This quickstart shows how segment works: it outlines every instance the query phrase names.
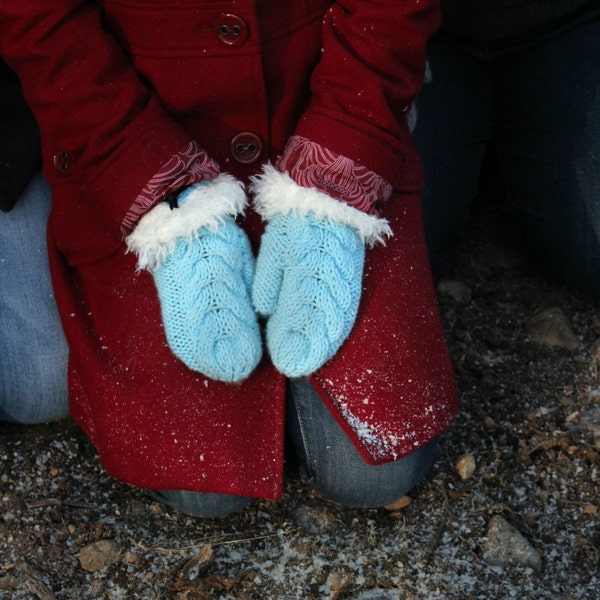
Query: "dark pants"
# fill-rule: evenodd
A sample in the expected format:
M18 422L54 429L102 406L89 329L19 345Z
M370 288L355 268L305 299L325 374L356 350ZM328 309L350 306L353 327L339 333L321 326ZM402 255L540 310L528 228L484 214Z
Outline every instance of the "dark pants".
M600 21L594 21L531 40L527 43L486 52L480 47L439 36L429 43L428 60L431 79L424 87L415 107L416 116L415 139L424 164L426 179L423 201L426 232L432 264L436 265L449 259L455 251L464 231L470 204L478 192L478 179L484 151L490 139L495 142L509 204L523 233L525 248L547 274L591 294L600 294Z

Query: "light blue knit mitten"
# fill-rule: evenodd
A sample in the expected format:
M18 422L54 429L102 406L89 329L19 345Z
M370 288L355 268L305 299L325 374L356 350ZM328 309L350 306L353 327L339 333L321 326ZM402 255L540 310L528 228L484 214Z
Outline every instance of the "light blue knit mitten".
M354 227L317 217L310 213L303 217L290 214L277 214L270 220L263 235L257 262L252 294L253 303L258 313L268 318L267 329L267 345L273 362L277 369L288 377L300 377L312 373L334 356L352 329L356 316L360 299L365 251L364 244Z
M197 185L183 192L178 199L178 207L167 213L169 207L159 206L160 214L152 216L159 222L160 236L149 233L148 237L163 237L170 240L160 250L160 260L151 261L147 267L153 275L158 294L167 340L174 354L190 368L216 380L234 382L242 380L252 372L261 358L262 344L257 318L251 303L250 291L254 272L254 259L248 239L231 214L220 214L206 225L191 229L186 225L199 214L200 222L207 220L203 216L205 205L210 209L211 189L209 184L205 189ZM191 195L197 198L203 194L208 197L187 204ZM173 221L172 232L163 224L168 218ZM186 228L181 236L182 219ZM161 216L166 218L160 223Z
M233 382L246 378L257 364L261 354L261 341L255 314L251 306L249 294L254 265L249 243L244 233L229 216L216 231L200 230L193 240L179 239L173 253L153 274L159 297L167 339L172 350L187 366L217 380Z

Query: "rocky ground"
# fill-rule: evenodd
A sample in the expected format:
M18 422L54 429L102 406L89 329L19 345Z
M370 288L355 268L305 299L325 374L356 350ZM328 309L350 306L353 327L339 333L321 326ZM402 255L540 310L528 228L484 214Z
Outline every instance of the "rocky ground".
M23 599L281 599L409 600L519 598L571 600L598 599L600 586L599 456L600 452L600 313L593 301L543 280L511 245L495 212L484 211L476 218L468 246L452 269L438 275L440 303L462 398L460 417L441 443L439 458L429 478L396 506L378 510L348 510L320 501L292 471L281 503L262 502L238 516L200 522L154 504L145 494L113 480L100 469L93 449L71 422L31 428L0 427L0 598Z

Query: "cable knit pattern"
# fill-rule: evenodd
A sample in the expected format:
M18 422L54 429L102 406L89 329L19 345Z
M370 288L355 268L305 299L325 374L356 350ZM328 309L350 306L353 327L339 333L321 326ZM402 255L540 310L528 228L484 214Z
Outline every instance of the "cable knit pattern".
M217 380L235 382L244 379L254 370L262 355L262 341L250 294L254 270L254 259L248 238L234 220L234 215L241 211L245 197L240 183L230 176L223 174L212 182L194 185L183 192L178 199L179 208L171 210L165 202L151 210L127 239L129 248L137 253L140 267L147 268L153 275L159 298L166 337L172 352L191 369Z
M300 377L312 373L334 356L352 329L356 316L360 298L365 249L363 242L354 228L309 214L303 217L278 214L269 222L262 238L252 292L254 305L258 313L269 318L267 325L267 345L273 362L277 369L288 377Z
M214 379L229 382L240 381L249 375L260 361L262 344L256 316L250 301L250 290L254 268L254 263L248 238L232 219L228 218L215 232L205 228L198 232L193 241L180 239L172 255L153 273L160 301L167 340L172 350L188 367Z
M378 214L377 205L388 200L392 192L392 186L384 179L374 172L350 159L301 136L292 136L289 140L282 156L278 161L276 167L283 172L287 172L294 181L304 187L317 189L346 204L369 214Z

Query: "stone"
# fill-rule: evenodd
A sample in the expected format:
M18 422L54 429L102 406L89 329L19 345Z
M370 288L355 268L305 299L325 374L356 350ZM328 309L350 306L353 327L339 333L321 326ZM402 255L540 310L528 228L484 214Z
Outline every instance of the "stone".
M542 560L539 554L524 537L524 536L500 515L494 515L490 520L487 533L487 538L484 548L483 558L490 566L498 566L507 568L514 567L530 568L539 573L542 569Z
M121 551L119 543L114 540L104 539L89 544L81 549L79 557L81 567L86 571L91 572L95 572L100 571L119 559Z
M323 533L329 529L334 520L334 518L327 508L321 505L302 504L296 508L291 512L291 516L298 527L305 532L313 535Z
M526 329L532 339L539 344L551 347L562 347L572 351L579 349L579 340L573 331L566 315L559 307L551 307L539 310L532 315L525 323Z
M463 283L455 280L445 279L438 282L437 286L437 290L440 295L444 297L450 297L456 302L461 305L466 305L470 303L472 295L472 291L470 287Z
M467 453L460 456L456 463L455 467L461 479L466 480L470 478L473 474L475 472L476 464L474 457L471 453Z
M393 502L385 506L384 508L389 511L397 511L406 508L411 504L412 500L409 496L402 496Z

